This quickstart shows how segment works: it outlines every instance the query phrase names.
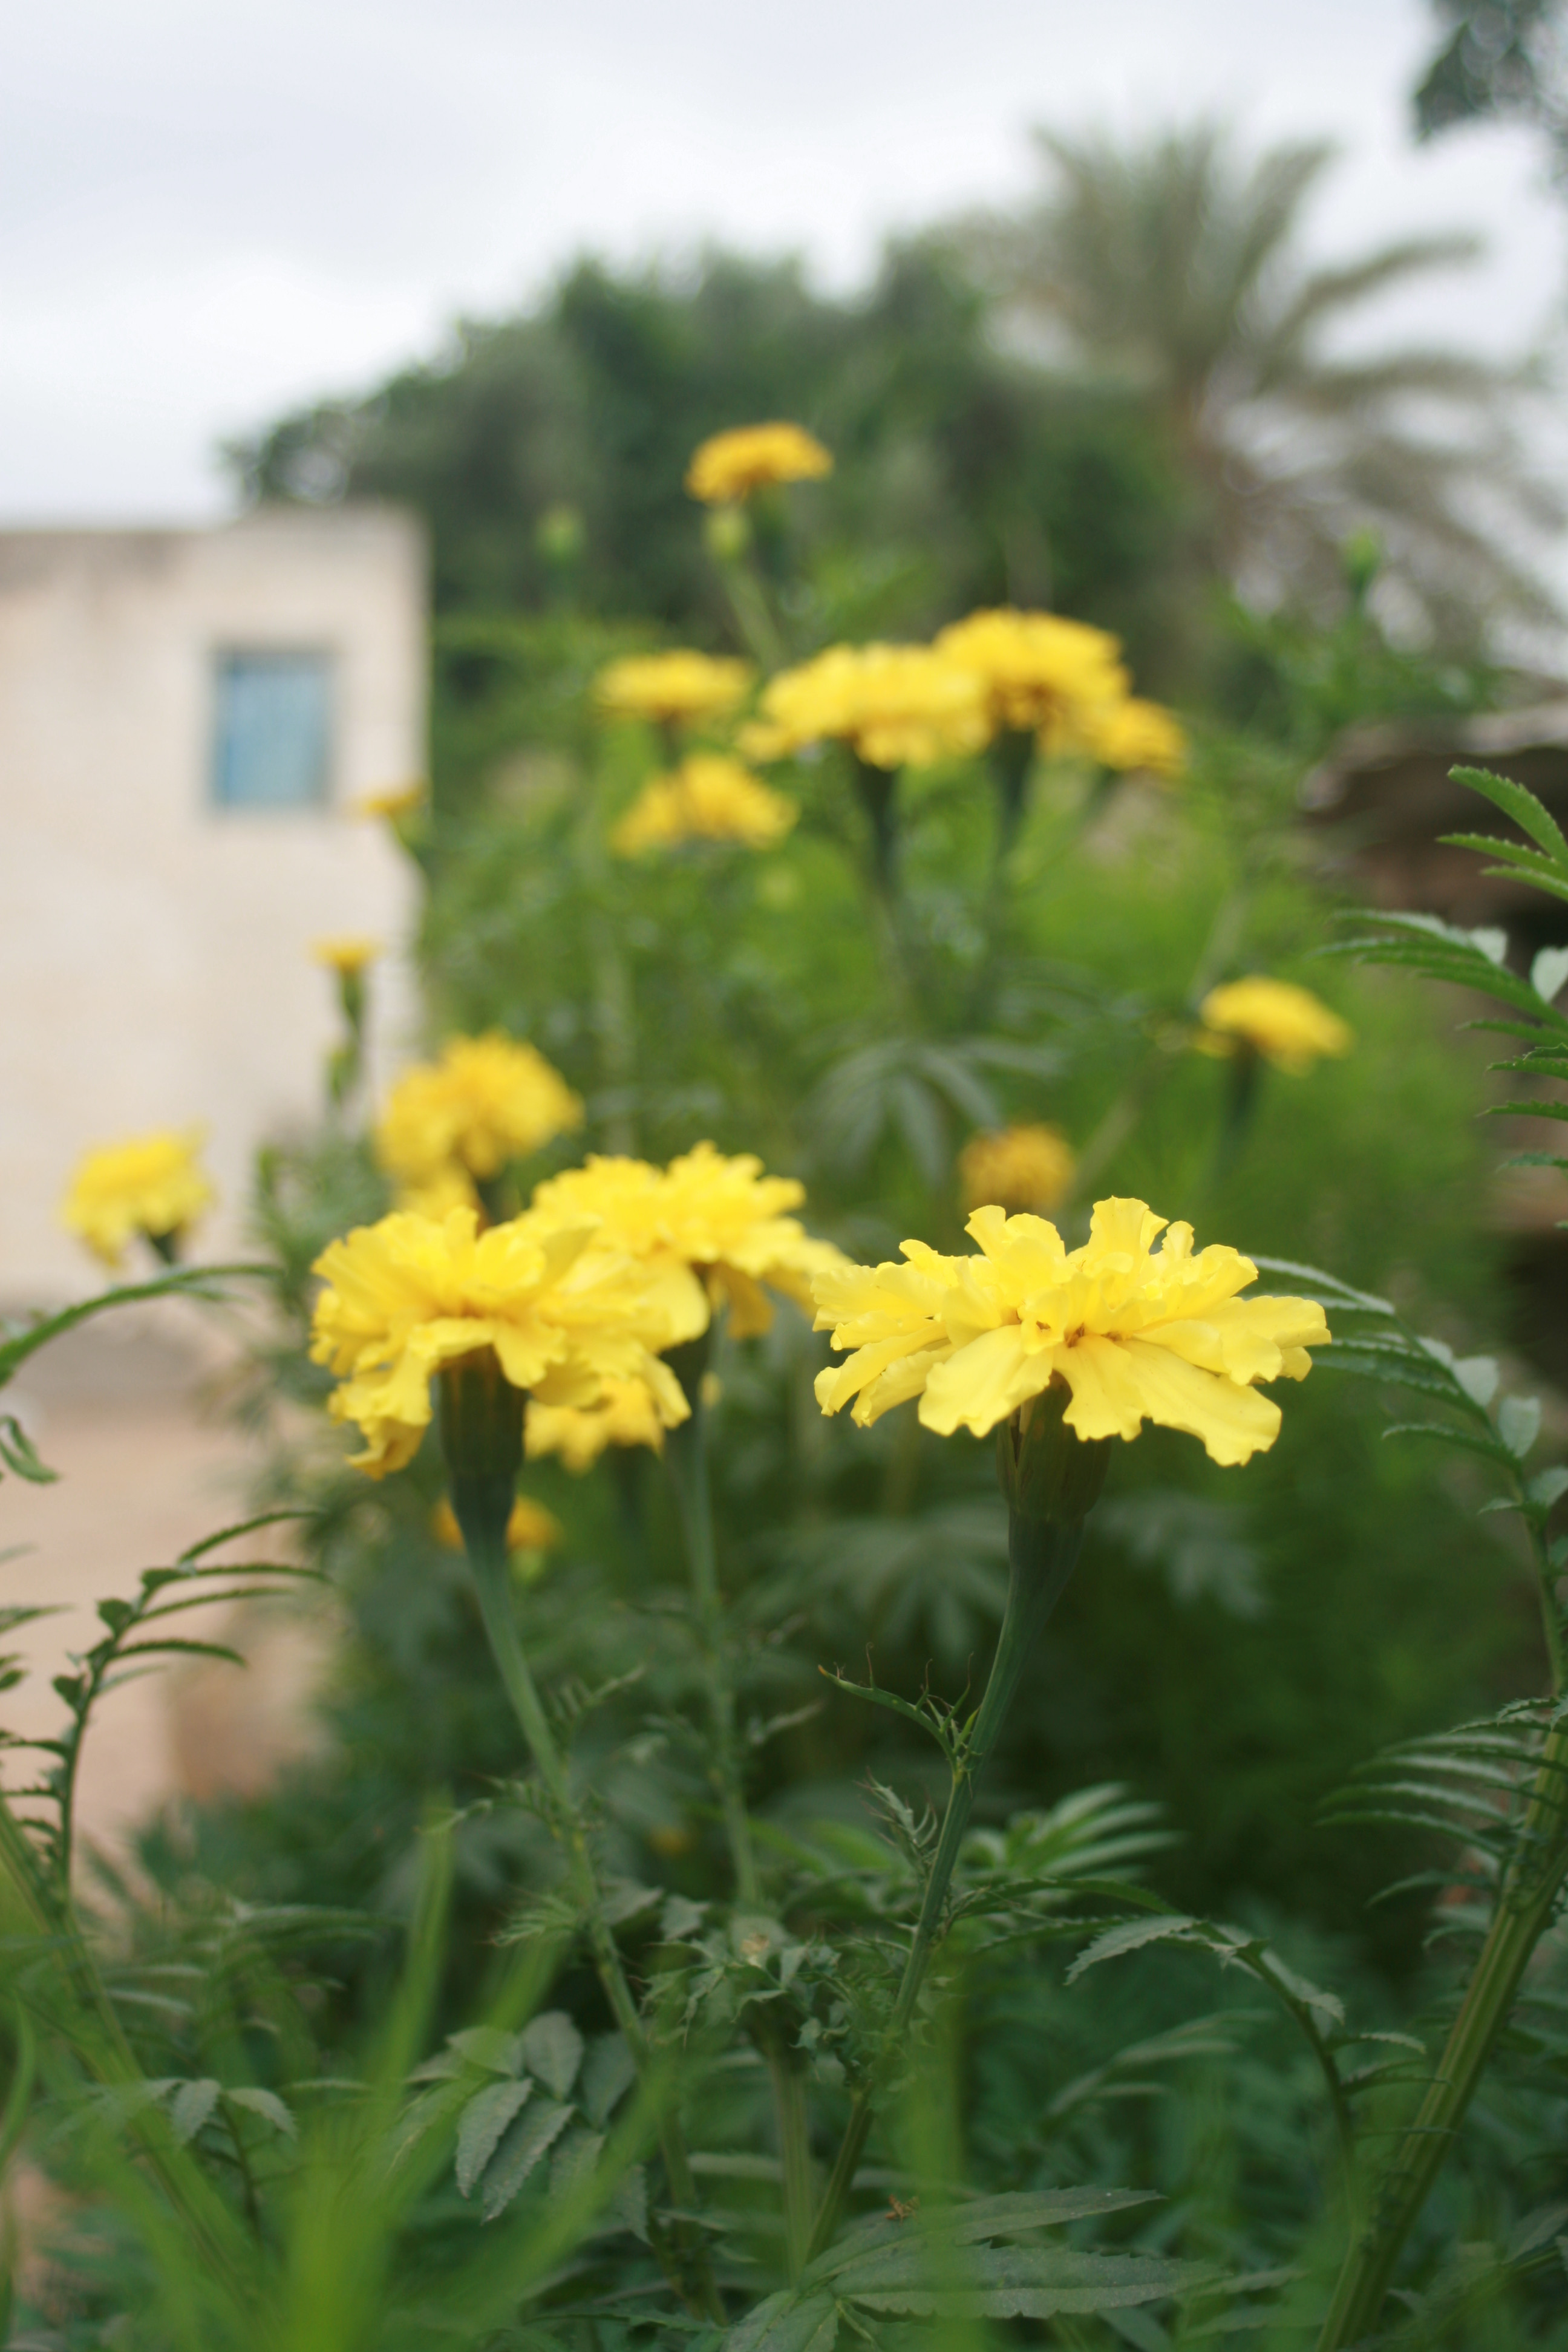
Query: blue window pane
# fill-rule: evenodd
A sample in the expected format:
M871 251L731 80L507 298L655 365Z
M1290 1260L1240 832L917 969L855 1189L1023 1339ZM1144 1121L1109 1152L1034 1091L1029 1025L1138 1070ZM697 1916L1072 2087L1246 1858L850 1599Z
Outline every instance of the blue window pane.
M331 657L324 653L266 651L224 654L217 659L213 796L218 806L267 809L321 806L327 799L331 720Z

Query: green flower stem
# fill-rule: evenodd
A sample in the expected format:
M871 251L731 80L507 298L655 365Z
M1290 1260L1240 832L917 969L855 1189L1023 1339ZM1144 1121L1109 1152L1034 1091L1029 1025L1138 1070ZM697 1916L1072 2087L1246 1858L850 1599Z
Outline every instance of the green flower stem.
M605 1994L642 2079L647 2079L653 2063L636 2003L607 1921L582 1815L572 1796L566 1768L549 1725L517 1630L505 1528L514 1492L511 1477L464 1477L453 1472L452 1502L464 1538L483 1622L499 1673L542 1781L565 1843L574 1886ZM696 2210L695 2185L679 2119L667 2105L660 2109L659 2137L671 2198L684 2214ZM705 2251L692 2242L689 2225L682 2224L679 2242L689 2284L683 2289L694 2311L721 2325L724 2317Z
M1568 1661L1565 1657L1561 1615L1555 1590L1556 1580L1546 1540L1545 1514L1527 1512L1526 1519L1553 1696L1563 1697ZM1529 1502L1522 1468L1518 1475L1517 1486L1521 1502Z
M1500 1892L1496 1914L1430 2087L1378 2188L1370 2221L1350 2246L1318 2344L1318 2352L1341 2352L1362 2342L1376 2326L1400 2252L1453 2144L1536 1947L1548 1926L1568 1867L1568 1725L1559 1725L1547 1738L1521 1835L1521 1851Z
M690 1404L690 1418L667 1436L665 1454L688 1559L702 1654L713 1744L712 1774L731 1859L738 1906L756 1910L762 1900L736 1738L735 1701L718 1581L706 1438L706 1408L700 1392L710 1345L708 1336L669 1353ZM809 2126L803 2075L770 2018L758 2029L761 2046L769 2073L784 2174L786 2236L792 2275L804 2266L813 2210Z
M804 2069L784 2045L783 2035L770 2024L762 2029L763 2052L769 2073L778 2132L783 2174L786 2248L790 2276L796 2279L809 2257L814 2202L808 2116Z
M687 1390L691 1409L689 1420L666 1436L666 1456L689 1570L702 1656L713 1742L712 1779L718 1797L734 1877L736 1899L743 1908L756 1908L761 1897L741 1771L735 1726L735 1699L723 1627L722 1602L718 1582L706 1437L706 1411L700 1390L708 1350L705 1339L670 1352L684 1387L689 1368L694 1374ZM685 1366L678 1360L700 1354L701 1365Z
M1036 1641L1071 1575L1079 1553L1088 1506L1074 1517L1046 1518L1015 1506L1009 1517L1009 1583L1004 1619L985 1694L953 1760L952 1787L938 1845L913 1938L871 2079L858 2094L812 2238L808 2255L813 2259L828 2246L838 2228L872 2123L882 2075L905 2042L934 1944L944 1928L949 1885L972 1813L978 1780L995 1742Z
M747 648L765 676L771 676L786 665L787 651L755 561L748 547L717 556L720 572L737 626Z

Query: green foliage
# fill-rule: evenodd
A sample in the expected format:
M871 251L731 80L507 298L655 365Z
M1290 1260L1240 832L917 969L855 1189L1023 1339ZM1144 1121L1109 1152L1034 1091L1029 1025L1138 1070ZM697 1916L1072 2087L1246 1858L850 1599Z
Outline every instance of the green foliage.
M1019 1505L1021 1426L998 1456L895 1412L867 1433L819 1414L810 1387L825 1352L795 1307L674 1357L694 1411L666 1448L523 1472L566 1530L559 1556L506 1562L506 1481L471 1561L441 1542L441 1421L408 1468L374 1486L347 1469L318 1415L328 1381L305 1358L313 1262L327 1238L384 1207L388 1190L341 1087L321 1136L262 1155L254 1206L274 1301L239 1406L269 1451L258 1519L295 1518L299 1561L222 1569L224 1533L99 1607L102 1633L58 1685L68 1719L23 1819L0 1802L0 2041L9 2076L0 2153L24 2147L74 2199L90 2253L47 2273L68 2344L625 2352L634 2338L757 2352L963 2339L1022 2319L1070 2344L1152 2347L1247 2330L1368 2341L1401 2258L1412 2343L1547 2342L1568 2035L1549 1929L1568 1869L1554 1416L1500 1360L1475 1086L1405 975L1489 992L1532 1116L1568 1071L1559 950L1515 972L1504 940L1410 916L1361 918L1337 962L1315 961L1332 915L1292 824L1300 762L1359 698L1468 690L1394 655L1363 613L1334 640L1276 625L1268 723L1203 722L1181 787L1122 781L1062 756L1017 773L958 759L889 780L886 841L869 839L855 768L832 746L780 770L800 819L771 854L700 841L642 861L611 854L613 825L668 745L594 715L594 672L637 631L555 604L487 613L452 591L443 656L474 672L440 718L450 788L417 843L434 1023L531 1036L585 1100L584 1130L486 1181L500 1207L584 1149L670 1154L706 1136L804 1178L813 1227L872 1257L910 1234L961 1248L960 1143L1015 1118L1056 1121L1080 1155L1058 1222L1077 1242L1095 1196L1137 1193L1250 1252L1264 1286L1320 1298L1334 1331L1272 1449L1237 1474L1166 1429L1113 1448L1107 1505ZM110 1918L84 1921L70 1873L72 1792L89 1711L120 1674L185 1647L174 1612L326 1577L346 1621L319 1750L259 1801L189 1811L146 1835L138 1874L98 1872ZM666 507L678 458L659 420L692 405L693 320L735 361L769 337L716 269L690 299L584 276L526 334L574 352L669 577L665 617L689 594ZM1305 973L1354 1024L1354 1053L1300 1075L1205 1030L1209 989L1258 970ZM796 538L759 530L751 589L806 640L852 600L830 548L879 527L875 451ZM1465 840L1552 898L1568 896L1568 843L1529 793L1470 776L1521 838ZM1043 1405L1026 1444L1068 1447L1074 1486L1086 1452ZM923 261L900 296L937 305L959 298ZM805 295L767 281L793 353ZM652 372L666 405L640 415L624 387ZM1461 2130L1488 2068L1487 2130Z

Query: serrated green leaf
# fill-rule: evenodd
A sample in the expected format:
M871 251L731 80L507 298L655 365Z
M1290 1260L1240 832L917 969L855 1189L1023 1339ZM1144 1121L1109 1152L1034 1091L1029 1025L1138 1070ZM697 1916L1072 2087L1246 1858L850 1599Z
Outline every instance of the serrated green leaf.
M584 2045L582 2034L565 2011L555 2011L542 2013L526 2027L521 2039L523 2063L559 2100L569 2095L583 2059Z
M184 2145L193 2139L209 2119L219 2099L223 2086L214 2078L201 2078L182 2083L168 2103L170 2121L177 2140Z
M838 2281L839 2291L869 2310L924 2316L1050 2317L1054 2313L1091 2313L1172 2298L1214 2280L1213 2267L1157 2255L1094 2253L1057 2247L1012 2247L973 2250L951 2267L948 2284L931 2253L919 2244L906 2248L889 2248Z
M1384 1440L1405 1437L1422 1437L1477 1454L1499 1466L1512 1466L1512 1458L1496 1440L1444 1423L1393 1423L1383 1431Z
M1158 2200L1158 2191L1085 2187L1038 2191L1007 2192L929 2211L912 2211L901 2217L881 2215L852 2226L802 2274L805 2284L828 2283L865 2256L882 2248L942 2238L964 2246L990 2236L1010 2235L1107 2215Z
M1089 1969L1108 1958L1118 1957L1158 1941L1183 1937L1201 1923L1188 1915L1166 1914L1121 1922L1100 1935L1079 1955L1067 1971L1066 1982L1074 1982Z
M578 2126L562 2138L552 2157L549 2197L553 2205L568 2202L591 2182L605 2144L605 2136Z
M458 2031L448 2037L448 2047L466 2062L490 2073L515 2078L522 2069L522 2050L521 2037L492 2027L480 2026Z
M282 2098L269 2090L258 2086L243 2086L238 2088L226 2088L223 2096L227 2103L259 2116L289 2139L298 2139L298 2124L292 2113Z
M574 2110L569 2104L542 2100L531 2102L509 2129L489 2165L486 2177L482 2211L485 2221L494 2220L515 2198L530 2176L574 2119Z
M616 2105L636 2079L636 2063L622 2033L610 2032L594 2037L588 2044L582 2069L579 2095L584 2110L595 2124L606 2125Z
M459 2121L454 2168L456 2183L461 2196L468 2197L510 2126L531 2096L533 2083L526 2078L490 2084L475 2095L465 2105Z
M721 2352L832 2352L839 2321L834 2297L820 2294L799 2299L788 2289L766 2298L721 2339Z
M1461 765L1449 770L1450 780L1485 797L1512 820L1564 873L1568 875L1568 840L1542 802L1522 784L1489 771Z

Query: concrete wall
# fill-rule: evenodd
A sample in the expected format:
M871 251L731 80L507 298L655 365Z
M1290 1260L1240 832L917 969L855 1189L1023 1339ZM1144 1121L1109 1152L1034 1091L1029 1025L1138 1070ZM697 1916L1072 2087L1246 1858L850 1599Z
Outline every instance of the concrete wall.
M205 1122L223 1205L201 1234L201 1255L236 1245L250 1152L258 1139L309 1121L321 1102L321 1064L337 1029L332 981L309 960L309 942L326 934L368 931L397 948L415 916L411 870L384 826L348 814L357 795L409 782L425 769L426 598L424 543L415 520L393 509L265 510L215 530L0 530L0 1303L45 1302L95 1287L100 1276L56 1220L60 1192L82 1148L158 1125ZM322 647L334 657L336 711L329 806L295 812L219 809L211 801L214 656L233 649ZM407 971L400 958L373 972L375 1055L382 1066L412 1024Z

